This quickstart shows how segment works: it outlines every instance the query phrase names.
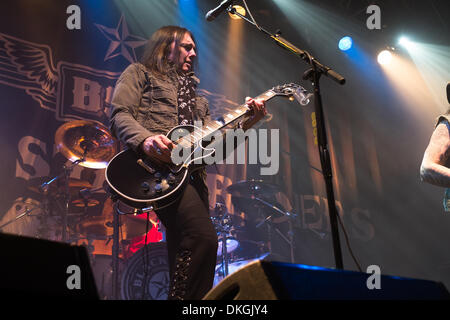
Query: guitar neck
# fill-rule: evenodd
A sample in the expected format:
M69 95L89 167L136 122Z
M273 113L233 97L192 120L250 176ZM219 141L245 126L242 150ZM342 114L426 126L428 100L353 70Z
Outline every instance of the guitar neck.
M200 140L209 135L215 132L224 128L234 122L246 116L250 110L246 104L243 104L238 107L232 111L224 115L222 120L218 120L210 121L203 125L202 130L202 136ZM277 95L273 90L268 90L253 99L261 99L267 101Z

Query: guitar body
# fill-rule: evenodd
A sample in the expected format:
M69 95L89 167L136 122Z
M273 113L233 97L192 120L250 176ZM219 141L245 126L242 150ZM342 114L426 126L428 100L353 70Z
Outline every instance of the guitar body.
M194 165L198 162L198 155L200 149L202 156L199 158L206 158L214 153L214 149L210 148L204 148L202 142L200 141L190 147L191 151L185 154L180 165L168 165L139 154L130 149L122 151L112 158L105 171L106 180L110 188L111 193L129 206L140 209L152 207L155 210L163 208L171 204L178 199L184 189L190 175L194 171L204 167L204 165ZM174 134L181 129L185 134L194 132L197 128L189 125L187 126L177 126L170 130L167 137L176 143L180 135Z
M202 128L191 125L173 127L166 135L177 146L173 152L172 159L175 163L169 165L136 153L131 150L125 150L116 155L109 163L105 171L106 179L112 193L125 203L135 208L141 209L150 207L155 210L163 208L171 204L178 199L188 181L188 177L194 171L205 166L208 162L203 160L215 154L214 141L210 141L212 136L233 122L246 116L250 111L245 103L227 114L220 120L211 121L204 124ZM303 87L292 83L272 88L255 98L259 99L268 100L275 96L294 97L303 105L309 104L309 95L305 95L306 91Z

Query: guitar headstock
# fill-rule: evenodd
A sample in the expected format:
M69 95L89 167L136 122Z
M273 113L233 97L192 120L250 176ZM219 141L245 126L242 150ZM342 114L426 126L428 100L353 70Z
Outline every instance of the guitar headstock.
M309 98L313 95L309 93L301 86L295 83L288 83L290 84L279 85L275 87L274 86L271 90L275 95L289 97L287 98L294 99L295 97L300 104L304 106L308 104L310 102Z

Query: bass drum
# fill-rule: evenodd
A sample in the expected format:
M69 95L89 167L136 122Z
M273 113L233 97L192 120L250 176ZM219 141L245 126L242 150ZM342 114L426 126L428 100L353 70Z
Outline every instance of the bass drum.
M169 268L166 242L160 242L158 243L151 243L143 247L130 258L127 262L122 276L121 287L121 300L167 300L169 288Z

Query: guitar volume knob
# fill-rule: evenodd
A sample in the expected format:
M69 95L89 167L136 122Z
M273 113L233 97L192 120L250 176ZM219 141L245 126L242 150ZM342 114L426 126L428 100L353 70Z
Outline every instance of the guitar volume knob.
M144 192L148 193L150 190L150 186L148 182L143 182L142 184L141 182L141 187Z
M162 191L162 185L158 183L158 184L155 185L154 189L156 193L161 193Z
M167 176L167 180L170 185L172 185L176 183L176 177L171 173Z

